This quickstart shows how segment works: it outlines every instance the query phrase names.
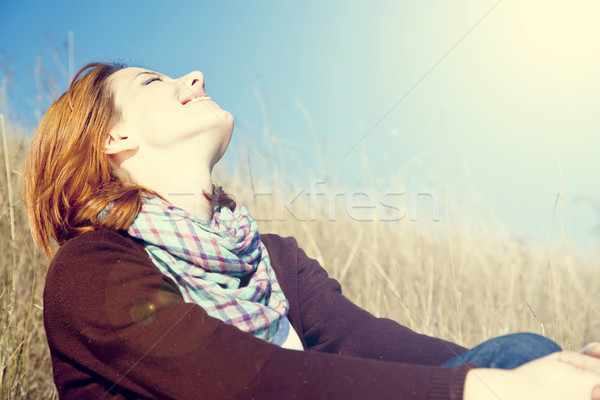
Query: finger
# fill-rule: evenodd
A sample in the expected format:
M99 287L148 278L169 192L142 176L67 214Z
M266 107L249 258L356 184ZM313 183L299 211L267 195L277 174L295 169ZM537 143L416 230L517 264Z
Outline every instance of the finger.
M592 400L600 400L600 386L596 386L593 388L592 395Z
M583 370L599 373L600 375L600 359L582 354L568 351L564 351L559 354L558 360L561 362L567 363Z
M585 346L581 351L581 353L592 357L600 358L600 343L592 342Z

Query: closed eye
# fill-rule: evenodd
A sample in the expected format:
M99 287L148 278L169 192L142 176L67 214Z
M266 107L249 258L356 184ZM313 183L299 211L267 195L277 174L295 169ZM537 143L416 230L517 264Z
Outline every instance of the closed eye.
M157 76L153 76L144 82L143 85L147 85L155 81L162 81L162 79L161 78Z

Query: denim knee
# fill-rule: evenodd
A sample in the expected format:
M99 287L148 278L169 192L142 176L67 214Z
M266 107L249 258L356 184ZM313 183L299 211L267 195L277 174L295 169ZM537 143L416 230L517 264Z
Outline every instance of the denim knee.
M533 333L524 332L520 333L511 334L497 338L498 340L506 341L506 345L514 346L521 349L534 357L533 359L542 357L552 353L563 350L555 342L543 336Z
M511 369L533 360L543 357L551 353L562 350L559 346L551 340L540 335L529 333L515 333L491 339L461 354L444 364L446 366L454 366L466 363L473 363L479 367L486 368L496 368Z

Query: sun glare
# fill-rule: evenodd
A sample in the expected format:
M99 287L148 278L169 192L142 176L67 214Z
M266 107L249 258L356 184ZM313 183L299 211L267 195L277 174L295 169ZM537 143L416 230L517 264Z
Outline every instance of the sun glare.
M594 0L553 1L536 0L516 1L513 5L516 14L514 20L515 26L511 29L515 36L514 43L528 52L527 58L542 65L537 66L556 71L571 70L574 66L584 67L591 64L598 65L600 58L600 25L598 21L600 17L600 1Z

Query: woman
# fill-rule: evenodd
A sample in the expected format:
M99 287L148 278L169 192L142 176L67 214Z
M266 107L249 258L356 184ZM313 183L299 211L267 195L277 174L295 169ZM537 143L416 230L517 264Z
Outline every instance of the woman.
M61 246L49 267L44 294L44 321L52 358L54 379L61 399L155 398L194 399L535 399L600 399L600 348L591 346L588 355L563 352L554 343L534 335L517 335L491 341L469 351L452 343L418 334L387 319L376 318L343 298L339 285L290 238L258 234L256 224L245 209L212 185L211 171L226 150L233 131L233 117L205 94L203 74L195 71L176 80L146 69L94 63L81 68L68 89L49 109L36 131L24 176L24 192L35 242L52 258L50 236Z

